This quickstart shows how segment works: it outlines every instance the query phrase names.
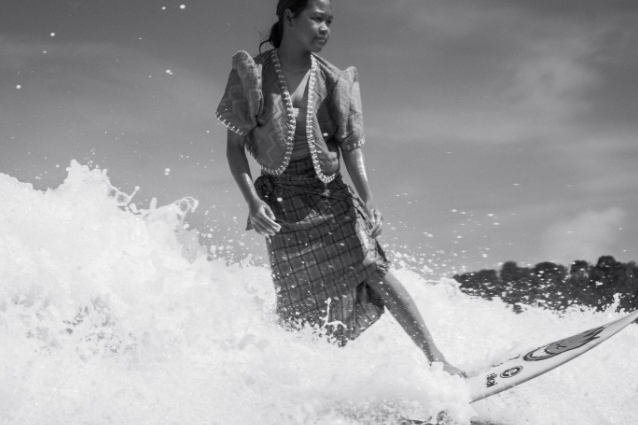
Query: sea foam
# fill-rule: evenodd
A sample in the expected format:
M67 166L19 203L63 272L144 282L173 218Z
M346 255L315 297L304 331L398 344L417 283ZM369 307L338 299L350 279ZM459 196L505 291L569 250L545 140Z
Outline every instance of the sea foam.
M631 424L638 418L636 403L638 367L634 361L638 344L638 331L632 326L599 348L542 377L484 401L471 404L461 378L448 376L437 363L431 367L389 314L344 349L322 340L312 328L290 333L279 326L274 311L275 295L268 267L246 261L237 263L212 255L198 243L197 233L184 225L185 216L197 206L197 201L187 197L169 205L140 208L133 203L132 196L112 186L105 171L71 162L66 180L57 188L41 191L0 173L0 309L0 424L187 424L191 425L394 424L399 417L427 418L445 410L451 423L469 424L471 417L506 424ZM514 352L570 335L620 316L614 312L568 311L560 316L545 310L527 309L518 315L502 302L472 298L460 292L453 279L430 280L419 271L402 267L395 271L414 296L440 348L451 362L469 371ZM209 228L213 244L224 245L223 237Z

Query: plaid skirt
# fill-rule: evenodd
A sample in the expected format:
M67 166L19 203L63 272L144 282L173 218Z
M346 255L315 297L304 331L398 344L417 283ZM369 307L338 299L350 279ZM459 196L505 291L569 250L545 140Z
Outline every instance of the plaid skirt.
M282 175L274 176L264 174L256 180L255 187L260 197L271 207L282 230L274 236L266 238L273 280L277 294L277 313L286 324L293 327L309 325L318 328L321 334L327 335L341 345L358 336L366 329L379 319L384 310L383 302L367 283L369 279L381 280L389 268L389 263L382 249L376 240L369 235L370 223L361 201L339 175L331 182L325 185L317 177L310 157L291 162Z

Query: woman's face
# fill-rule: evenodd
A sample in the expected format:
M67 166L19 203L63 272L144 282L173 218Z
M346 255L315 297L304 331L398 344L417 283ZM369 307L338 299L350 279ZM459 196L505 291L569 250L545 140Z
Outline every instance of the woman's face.
M290 31L287 35L293 37L305 50L317 53L321 51L328 41L330 37L330 28L333 18L330 0L310 0L307 7L296 17L289 20L290 24L285 31Z

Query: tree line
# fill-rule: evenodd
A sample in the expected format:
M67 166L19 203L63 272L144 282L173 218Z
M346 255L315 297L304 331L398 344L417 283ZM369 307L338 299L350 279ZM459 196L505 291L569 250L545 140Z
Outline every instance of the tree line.
M569 268L552 262L541 262L532 267L520 267L514 260L503 263L499 271L487 269L453 276L464 293L489 299L497 297L512 305L515 310L520 310L523 304L557 310L563 310L569 307L580 306L604 310L610 307L617 295L619 302L616 310L632 311L638 308L638 268L634 261L623 263L615 260L613 256L600 256L595 266L583 260L574 261Z

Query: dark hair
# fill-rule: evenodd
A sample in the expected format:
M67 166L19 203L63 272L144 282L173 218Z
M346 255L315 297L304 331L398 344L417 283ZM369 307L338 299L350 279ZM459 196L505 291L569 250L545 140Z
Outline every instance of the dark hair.
M275 48L279 48L283 35L283 29L284 12L289 9L295 18L308 6L309 0L279 0L277 5L276 14L278 21L272 26L268 38L261 42L259 47L260 51L264 44L269 43Z

